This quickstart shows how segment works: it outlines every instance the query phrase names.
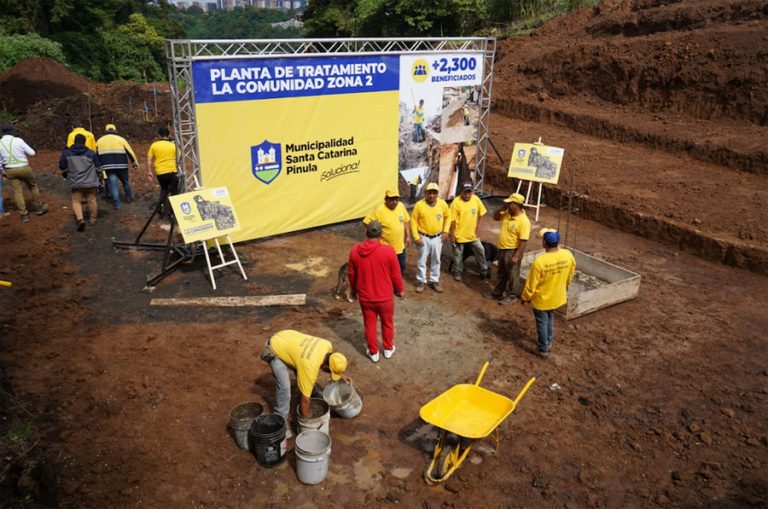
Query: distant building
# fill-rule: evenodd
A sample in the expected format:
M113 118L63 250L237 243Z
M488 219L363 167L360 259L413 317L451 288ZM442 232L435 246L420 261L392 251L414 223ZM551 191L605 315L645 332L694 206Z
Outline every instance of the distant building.
M212 11L217 9L230 10L240 7L245 7L250 6L264 9L287 10L301 10L306 8L307 0L206 0L169 0L169 3L180 9L186 9L192 7L197 7L205 11Z

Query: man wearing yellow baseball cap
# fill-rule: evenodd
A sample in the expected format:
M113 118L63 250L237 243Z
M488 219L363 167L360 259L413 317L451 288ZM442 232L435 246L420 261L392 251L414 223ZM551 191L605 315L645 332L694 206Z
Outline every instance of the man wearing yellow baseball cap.
M284 330L272 335L259 357L270 365L276 384L276 401L274 412L286 419L290 410L291 388L289 370L293 370L296 374L297 383L301 397L299 408L301 416L310 417L310 399L314 394L319 398L321 393L316 384L321 370L330 374L331 380L349 379L343 376L348 364L347 358L342 353L333 353L333 346L330 341L293 330Z
M490 297L498 300L500 304L509 304L517 299L516 294L519 290L520 282L520 265L523 253L530 235L531 223L522 207L525 201L524 196L518 193L514 193L507 198L502 205L494 212L494 220L501 222L498 244L499 249L498 262L498 270L499 280Z
M416 293L424 292L425 285L429 285L434 291L441 293L445 290L439 285L440 269L440 259L443 241L447 236L450 229L451 219L450 210L446 202L438 197L439 186L434 182L428 184L425 189L425 198L419 201L414 207L412 213L411 230L414 240L420 249L417 264L417 280ZM430 259L429 273L427 273L427 259Z
M404 274L406 262L406 249L411 243L411 237L409 225L411 219L407 210L400 200L400 195L397 189L388 189L385 193L384 203L379 205L376 210L365 217L362 222L366 226L373 221L378 221L382 226L381 243L390 246L394 249L397 256L400 268L401 274Z
M530 269L524 290L521 295L521 303L531 302L536 323L538 339L537 345L539 354L543 356L547 355L552 344L554 320L554 310L567 303L567 289L575 274L575 260L570 250L559 248L560 236L558 231L553 229L544 228L539 231L545 252L537 256Z
M118 181L122 184L124 190L126 202L131 203L134 199L129 180L129 165L135 169L138 168L138 160L133 150L127 140L117 134L117 130L115 124L106 124L105 129L105 135L96 140L96 152L99 156L100 166L100 171L106 172L107 182L107 191L115 209L121 209Z

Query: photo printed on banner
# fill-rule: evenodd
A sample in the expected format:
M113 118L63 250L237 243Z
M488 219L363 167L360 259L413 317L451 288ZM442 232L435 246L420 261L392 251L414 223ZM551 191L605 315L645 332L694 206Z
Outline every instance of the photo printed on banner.
M422 198L422 191L426 184L435 182L440 186L439 197L446 199L455 195L456 182L462 178L471 178L468 170L463 173L456 174L454 159L463 158L459 166L466 166L473 159L467 159L465 150L458 149L477 139L477 121L479 117L480 86L483 74L482 54L463 53L459 54L439 54L403 55L400 61L400 81L399 184L401 199L409 205Z

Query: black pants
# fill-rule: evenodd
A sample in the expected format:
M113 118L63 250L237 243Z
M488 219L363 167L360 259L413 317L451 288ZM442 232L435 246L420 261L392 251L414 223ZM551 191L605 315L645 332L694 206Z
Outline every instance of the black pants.
M161 196L166 195L161 213L161 217L170 217L172 208L171 210L170 202L166 199L170 196L178 194L178 174L174 172L172 173L167 173L159 175L155 175L161 188Z

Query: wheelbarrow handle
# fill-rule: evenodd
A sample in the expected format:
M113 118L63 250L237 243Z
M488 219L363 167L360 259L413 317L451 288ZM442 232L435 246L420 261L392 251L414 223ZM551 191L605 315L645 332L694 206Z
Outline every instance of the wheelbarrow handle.
M493 358L492 356L488 358L488 359L484 364L479 375L478 376L475 383L476 386L479 386L482 379L489 365Z
M529 380L524 387L517 396L513 402L513 406L514 408L526 393L534 382L536 382L538 375L534 375L533 377L529 379Z

